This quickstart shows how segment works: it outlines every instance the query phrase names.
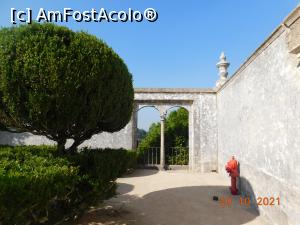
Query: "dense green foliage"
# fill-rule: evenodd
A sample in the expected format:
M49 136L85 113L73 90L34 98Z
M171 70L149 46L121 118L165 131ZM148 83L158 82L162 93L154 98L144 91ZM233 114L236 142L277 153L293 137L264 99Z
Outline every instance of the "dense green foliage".
M137 128L137 139L139 143L146 135L147 133L145 130Z
M75 140L69 151L75 151L78 145L95 134L103 131L112 132L122 129L130 119L132 111L133 96L132 77L122 59L102 41L84 32L73 32L67 28L47 23L41 24L33 23L33 24L7 28L1 28L0 34L0 128L18 128L18 131L28 131L35 134L46 135L49 139L56 140L62 152L67 138Z
M179 164L184 165L188 164L188 147L187 149L188 143L188 111L180 107L179 109L170 113L166 119L165 126L165 141L166 159L168 164ZM141 156L146 153L152 147L160 147L160 123L153 123L150 127L148 132L146 136L142 139L138 146L138 150Z
M58 221L68 218L85 208L94 201L112 196L115 192L115 179L129 169L135 166L136 159L135 152L123 150L98 149L94 150L85 149L79 153L72 155L61 156L54 147L40 146L42 147L27 146L29 147L0 147L0 224L7 225L16 224L20 225L27 224L53 224Z

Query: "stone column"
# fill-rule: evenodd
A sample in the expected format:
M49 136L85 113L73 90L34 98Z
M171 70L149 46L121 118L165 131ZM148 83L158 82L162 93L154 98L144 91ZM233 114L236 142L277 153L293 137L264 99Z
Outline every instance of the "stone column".
M161 138L160 155L160 170L164 170L165 168L165 145L164 134L165 124L165 120L166 116L165 113L162 113L160 117L161 117Z

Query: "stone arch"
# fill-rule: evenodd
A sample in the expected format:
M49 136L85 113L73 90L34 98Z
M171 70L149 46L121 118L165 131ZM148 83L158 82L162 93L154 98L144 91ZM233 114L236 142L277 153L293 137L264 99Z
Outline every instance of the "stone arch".
M138 148L137 147L137 132L138 116L138 112L142 109L147 107L151 107L156 109L159 113L160 117L161 129L161 146L160 144L161 152L161 159L163 159L161 162L160 168L164 168L165 162L165 158L164 137L164 131L165 121L168 111L176 107L183 108L188 111L189 119L188 121L189 125L188 141L189 155L189 164L188 166L191 170L193 161L190 159L193 153L193 140L192 140L194 129L194 124L192 119L193 101L189 99L187 100L165 99L158 99L144 100L144 99L140 101L135 101L134 111L133 116L133 137L134 149Z
M173 106L172 106L167 109L167 113L168 112L172 109L175 108L179 107L177 108L182 108L189 112L190 114L190 107L185 106L187 105L181 105L177 104Z
M135 112L136 113L137 113L144 108L150 107L156 109L159 113L159 108L155 105L138 105L138 107L136 107Z
M134 113L133 111L134 117L134 125L135 123L134 132L134 142L135 148L137 148L139 143L138 138L138 133L139 115L140 111L146 108L150 108L154 109L154 111L158 113L158 118L162 117L161 116L159 107L157 105L147 104L135 104ZM159 118L158 121L156 122L159 122Z
M161 119L161 125L164 125L164 121L167 111L174 107L181 107L187 109L189 113L189 170L197 172L211 171L212 169L216 169L217 162L214 158L214 165L211 159L213 156L215 159L217 138L215 134L216 132L216 124L217 120L216 115L215 94L215 90L209 89L180 89L158 88L143 88L141 89L135 89L134 102L134 106L135 108L131 122L129 126L132 139L131 143L134 145L135 141L136 113L138 109L144 106L150 106L155 107L159 111ZM161 169L164 164L163 160L160 165ZM136 146L131 145L134 150ZM164 149L162 149L162 155L164 150Z

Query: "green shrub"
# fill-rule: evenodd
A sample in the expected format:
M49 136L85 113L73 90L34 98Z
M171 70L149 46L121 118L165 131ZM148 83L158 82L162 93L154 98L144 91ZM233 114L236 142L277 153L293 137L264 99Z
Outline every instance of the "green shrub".
M77 154L72 155L60 156L56 148L45 146L35 146L13 147L4 146L0 148L0 224L6 225L17 224L52 224L86 207L96 201L107 198L115 194L116 187L115 182L116 178L126 172L130 167L134 167L136 162L136 156L134 152L121 149L117 150L109 149L86 149Z
M166 158L167 164L170 165L188 165L188 148L184 147L176 147L174 148L173 149L174 153L172 154L169 153Z
M115 180L123 174L130 168L134 167L136 159L134 154L132 152L122 149L85 149L74 155L70 155L66 156L73 165L79 166L80 170L80 174L83 179L85 184L87 188L93 192L97 193L98 197L102 198L106 198L112 196L115 192Z
M126 163L127 161L126 169L129 170L127 169L131 170L135 169L137 166L137 159L138 155L136 150L127 150L127 158Z
M29 158L33 155L48 158L50 158L58 156L58 152L56 147L43 145L45 146L19 146L15 147L7 146L0 146L0 160L4 159L2 158L7 158L12 160L15 159L25 159L29 157Z
M67 206L71 206L77 200L70 198L75 191L79 179L78 172L78 168L70 164L67 159L54 157L51 154L47 155L45 149L41 149L34 154L33 149L21 148L17 151L18 148L7 148L1 149L0 172L0 220L5 224L25 224L29 222L36 223L50 221L56 218L50 218L54 214L53 210L57 207L59 203L68 203Z

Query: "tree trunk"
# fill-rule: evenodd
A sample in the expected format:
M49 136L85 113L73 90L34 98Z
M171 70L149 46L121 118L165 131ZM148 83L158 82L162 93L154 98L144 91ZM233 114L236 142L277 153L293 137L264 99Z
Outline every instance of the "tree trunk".
M65 148L66 140L58 140L57 143L57 147L59 154L63 155L63 154L67 153L66 152Z
M86 140L90 139L94 133L92 132L90 132L84 136L78 137L75 139L74 140L73 144L69 147L67 151L68 153L73 154L77 152L77 147L81 144Z
M71 154L75 154L77 150L77 147L83 142L79 140L74 140L73 144L68 148L67 152Z

